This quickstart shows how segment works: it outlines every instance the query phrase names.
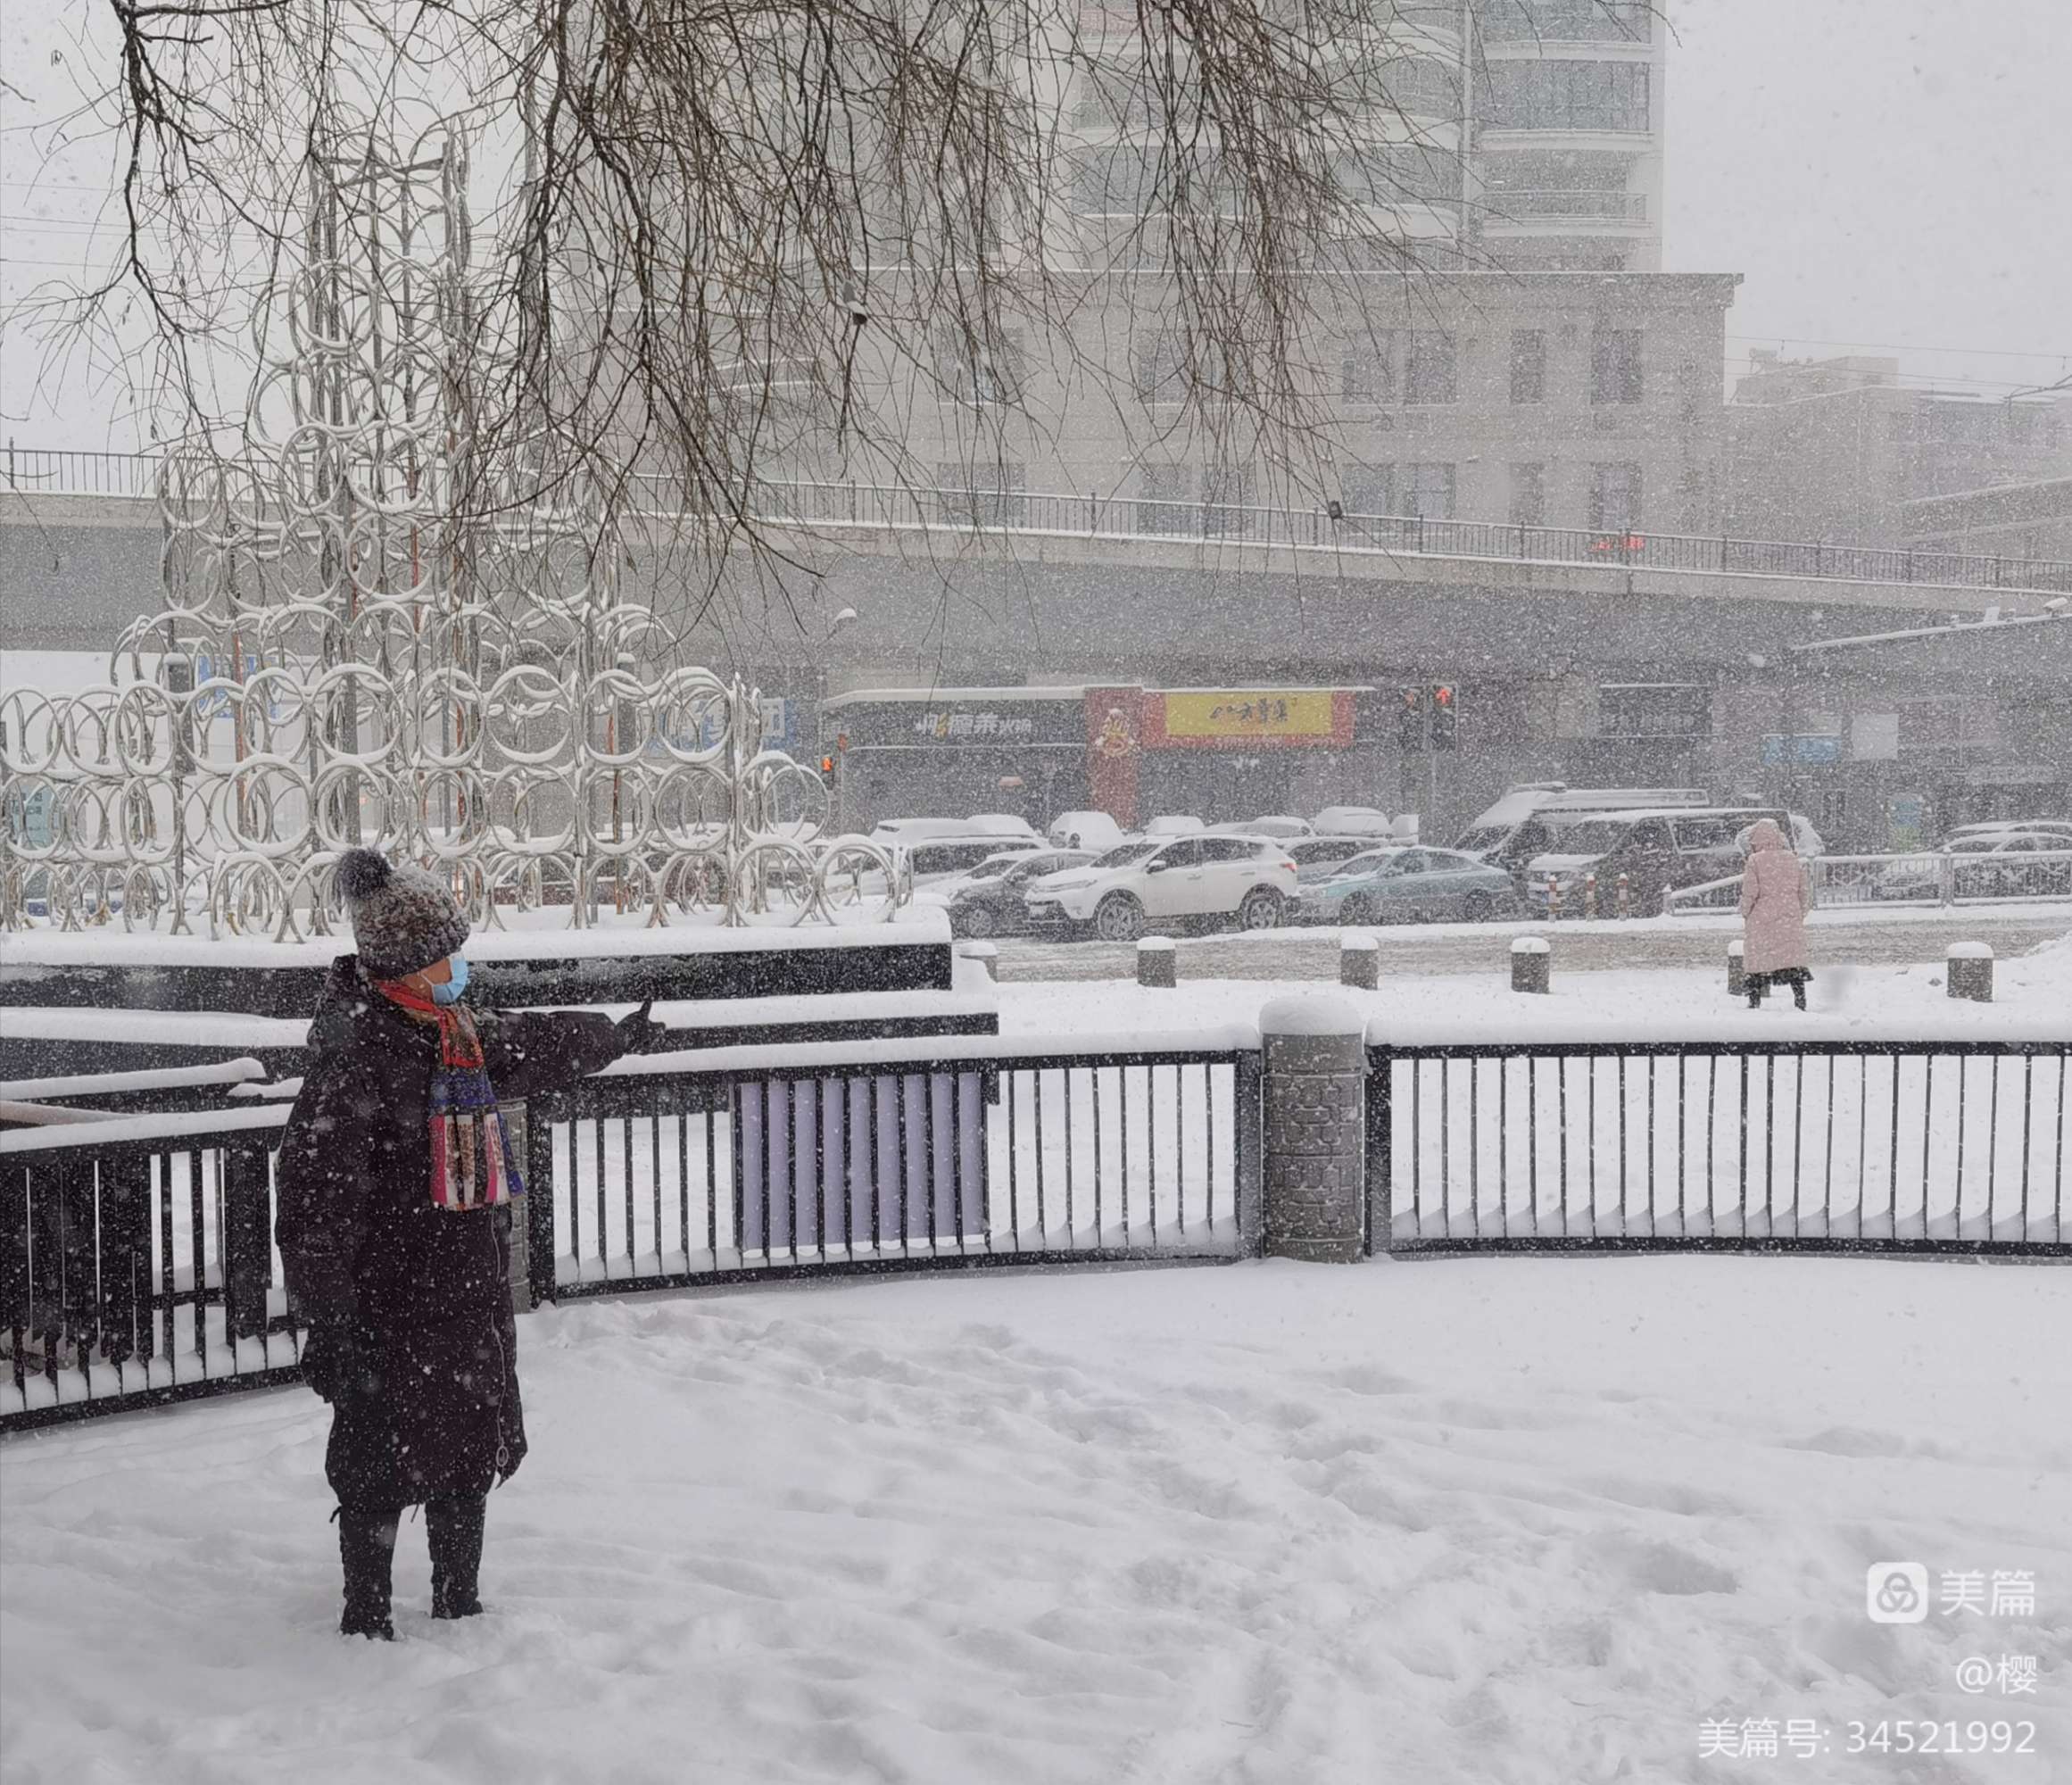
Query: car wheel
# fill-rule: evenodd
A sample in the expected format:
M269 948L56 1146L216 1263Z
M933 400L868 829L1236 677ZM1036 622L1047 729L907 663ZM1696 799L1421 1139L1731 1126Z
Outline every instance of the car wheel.
M953 919L953 933L964 937L982 940L990 938L996 934L998 928L992 911L984 905L974 905L956 914Z
M1248 931L1261 931L1275 927L1280 924L1281 901L1278 895L1265 888L1256 888L1245 895L1238 912L1239 928Z
M1344 901L1340 909L1340 921L1342 925L1355 926L1372 926L1379 920L1372 899L1364 894L1353 894Z
M1095 913L1095 929L1101 940L1117 942L1133 942L1142 934L1145 918L1142 907L1135 898L1125 893L1111 893L1102 900Z
M1463 907L1463 916L1466 921L1479 923L1488 921L1494 907L1491 895L1486 892L1473 891L1466 894Z

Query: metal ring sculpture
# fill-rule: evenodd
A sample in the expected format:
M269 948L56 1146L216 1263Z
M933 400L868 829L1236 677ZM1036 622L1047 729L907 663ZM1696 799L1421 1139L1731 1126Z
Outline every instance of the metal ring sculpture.
M828 791L816 772L763 745L756 691L666 659L667 629L616 586L623 553L610 502L599 496L526 502L556 446L538 437L504 463L477 457L483 416L517 386L489 355L468 286L465 154L441 126L410 142L369 123L338 137L310 178L306 237L329 252L283 274L253 314L259 367L241 450L226 457L201 441L168 452L160 476L163 608L113 641L108 685L70 696L18 688L0 696L0 927L105 925L293 939L342 926L333 869L343 851L364 843L435 868L480 925L851 922L891 917L902 887L894 860L861 836L829 837Z

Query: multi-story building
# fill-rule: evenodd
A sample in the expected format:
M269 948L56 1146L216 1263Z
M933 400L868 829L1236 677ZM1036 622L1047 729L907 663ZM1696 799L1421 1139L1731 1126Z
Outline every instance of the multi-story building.
M1662 121L1666 28L1660 8L1643 0L1471 0L1472 45L1467 79L1471 192L1470 252L1472 263L1517 270L1656 271L1662 264Z
M2072 397L2041 394L2007 399L1902 385L1897 359L1865 355L1796 362L1758 349L1753 372L1737 382L1728 414L1729 446L1728 527L1746 536L1898 547L1941 539L1950 531L1915 506L1934 499L2057 479L2072 473ZM2009 555L2063 555L2051 540L2016 525L2004 534Z

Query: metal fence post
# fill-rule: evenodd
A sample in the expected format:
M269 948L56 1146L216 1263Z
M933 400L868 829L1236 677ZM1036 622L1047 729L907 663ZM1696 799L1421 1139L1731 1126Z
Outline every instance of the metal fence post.
M226 1145L218 1156L222 1193L223 1232L220 1236L223 1299L228 1335L234 1340L260 1337L268 1324L268 1293L271 1282L272 1218L269 1187L269 1150L264 1139Z
M1234 1193L1241 1255L1256 1258L1264 1255L1262 1105L1264 1075L1262 1055L1247 1050L1238 1055L1234 1071L1235 1129L1234 1133Z
M1392 1186L1392 1097L1393 1050L1384 1044L1368 1048L1364 1119L1365 1205L1364 1256L1389 1251L1393 1230Z
M526 1160L522 1242L518 1233L520 1223L513 1221L513 1252L523 1247L526 1308L534 1308L554 1299L556 1252L555 1219L556 1191L553 1174L552 1101L535 1098L524 1107L521 1121L524 1133L519 1150ZM574 1147L574 1132L571 1126L571 1152Z

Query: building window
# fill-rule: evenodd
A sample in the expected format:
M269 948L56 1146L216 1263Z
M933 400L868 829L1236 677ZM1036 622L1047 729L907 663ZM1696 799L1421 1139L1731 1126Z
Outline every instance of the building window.
M1648 41L1653 9L1646 0L1480 0L1476 24L1488 41Z
M1510 521L1513 526L1537 527L1546 525L1546 465L1541 461L1513 462L1510 467Z
M1173 505L1192 503L1194 489L1191 468L1184 463L1146 464L1141 470L1142 489L1136 512L1136 531L1140 534L1157 535L1189 534L1193 531L1194 517L1191 508Z
M1408 513L1425 519L1453 519L1455 498L1455 466L1450 462L1414 462L1406 467L1405 507Z
M1349 467L1340 475L1341 504L1347 515L1363 517L1390 516L1397 512L1395 502L1395 466L1388 464Z
M1452 403L1457 399L1456 348L1454 334L1442 330L1413 330L1409 332L1404 400L1408 404L1431 404Z
M1711 693L1701 685L1601 685L1599 732L1601 735L1652 738L1695 738L1708 735L1711 730Z
M1641 331L1636 328L1599 328L1594 332L1592 357L1592 403L1599 404L1639 403L1642 394Z
M1022 461L1000 461L971 465L953 461L937 462L937 486L943 494L944 518L950 523L974 527L1009 527L1024 525L1026 519L1026 467Z
M1183 356L1181 341L1165 332L1139 336L1132 347L1133 373L1139 395L1146 403L1178 403L1184 399Z
M1638 463L1610 462L1593 465L1588 523L1593 532L1629 534L1641 527L1642 469Z
M1388 403L1395 399L1395 332L1385 330L1347 337L1342 346L1340 368L1340 394L1344 400Z
M1545 402L1546 353L1545 330L1537 329L1513 329L1511 338L1511 402L1514 404L1536 404Z
M1227 464L1213 467L1205 480L1200 527L1205 536L1245 536L1251 529L1256 487L1254 474L1249 466Z
M1486 122L1492 128L1506 129L1550 129L1645 133L1650 129L1649 69L1647 63L1532 59L1495 61L1488 65Z

